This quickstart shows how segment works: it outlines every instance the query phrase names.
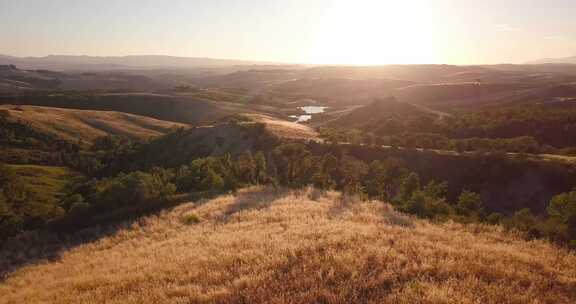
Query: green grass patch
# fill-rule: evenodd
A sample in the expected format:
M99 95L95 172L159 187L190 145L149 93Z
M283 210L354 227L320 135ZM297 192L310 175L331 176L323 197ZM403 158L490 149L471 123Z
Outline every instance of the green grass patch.
M182 222L187 225L192 225L197 224L201 221L199 217L195 214L187 214L182 217Z
M67 185L75 179L79 178L80 176L69 169L64 167L33 165L7 165L8 168L21 179L27 189L35 193L37 197L44 201L50 201L54 202L59 200L65 194Z

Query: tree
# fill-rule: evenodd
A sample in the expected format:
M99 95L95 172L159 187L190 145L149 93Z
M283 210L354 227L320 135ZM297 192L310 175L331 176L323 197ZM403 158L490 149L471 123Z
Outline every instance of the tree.
M382 161L376 160L369 165L369 169L365 181L365 185L366 191L369 197L377 198L383 200L387 200L386 191L385 187L387 182L386 177L386 164Z
M576 188L570 192L561 194L560 194L552 198L547 209L549 219L547 222L550 232L554 238L561 239L567 241L576 239Z
M393 159L388 159L383 161L378 160L371 163L366 177L364 182L367 193L370 197L374 197L385 201L389 201L394 198L398 190L406 175L408 174L406 169L402 167L401 163L397 160Z
M0 191L0 240L6 238L15 234L22 228L23 222L22 218L19 215L15 214L7 199L2 191Z
M453 212L451 206L446 202L445 198L432 196L425 191L421 190L416 190L418 191L413 192L409 199L406 200L400 207L401 210L408 213L414 214L420 217L429 218L436 218L445 219L449 217Z
M477 219L481 217L484 213L482 200L479 194L466 190L464 190L460 195L457 203L456 210L459 214L463 216L472 217Z
M502 214L498 213L492 213L486 218L486 222L493 225L497 225L503 222L504 217Z
M364 192L362 182L364 178L368 171L368 166L364 162L357 159L348 155L344 155L339 161L338 172L338 179L336 180L339 187L345 192L355 192L350 194L361 194L361 192Z
M310 170L312 167L311 155L304 145L295 143L279 145L273 152L273 157L280 183L290 187L300 187L307 184L312 174Z
M315 171L312 177L312 181L313 185L317 188L326 190L334 188L336 185L332 177L332 174L338 164L338 160L331 154L326 154L318 161L313 162L318 165L316 165L314 171Z
M267 164L266 157L263 152L260 151L255 154L254 158L255 166L255 180L256 184L263 184L267 183L269 179L268 174Z
M512 217L508 222L508 227L513 227L521 231L527 232L530 237L532 238L541 236L539 224L540 224L538 218L536 218L528 208L524 208L514 213Z
M237 161L238 173L239 178L244 182L250 184L256 184L257 182L258 169L252 153L249 151L244 153L239 157Z
M117 208L130 207L141 208L164 202L174 193L176 189L175 185L164 180L159 176L137 171L129 174L121 174L117 177L99 181L95 184L92 196L90 200L91 205L96 206L103 210L110 208Z
M223 160L210 157L206 158L202 158L196 159L189 164L191 165L181 167L177 172L175 181L179 190L184 191L209 191L218 192L226 189L226 184L221 172L226 171L223 169L233 170L220 162Z
M226 154L213 161L212 164L213 168L217 174L221 176L223 183L223 190L230 191L236 191L241 185L238 177L239 175L239 171L238 167L232 158L230 154Z
M448 184L445 182L440 183L433 180L432 180L424 187L423 192L428 196L432 198L441 199L445 199L446 196L448 192Z
M398 203L402 204L408 201L416 191L420 190L420 179L417 173L411 172L403 179L400 186L400 190L397 199Z
M562 223L567 223L571 222L573 218L576 218L576 188L570 192L560 194L552 198L548 207L547 208L547 212L550 217L556 219Z

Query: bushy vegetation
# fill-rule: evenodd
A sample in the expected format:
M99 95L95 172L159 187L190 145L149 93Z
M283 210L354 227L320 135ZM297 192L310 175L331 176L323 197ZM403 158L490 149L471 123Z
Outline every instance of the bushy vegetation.
M39 228L50 222L63 217L66 212L63 199L67 192L68 184L76 178L65 168L40 166L9 166L0 164L0 239L13 235L22 230Z
M196 214L188 214L182 217L182 222L187 225L191 225L200 223L201 220L200 219Z
M98 139L90 149L70 153L66 162L86 177L86 181L71 184L61 196L39 204L43 208L41 220L35 215L40 207L30 209L37 211L15 211L22 200L33 202L32 194L11 185L18 184L17 178L7 177L3 187L4 236L12 235L18 231L40 227L53 222L66 231L108 220L120 219L160 208L170 203L174 193L189 193L196 197L218 194L236 190L249 185L271 185L292 188L301 188L310 185L326 190L339 190L346 196L390 202L399 210L425 218L442 221L451 220L468 223L479 222L504 225L509 228L524 231L530 237L546 237L563 244L570 244L576 237L571 218L560 218L557 210L570 203L557 203L571 200L569 195L553 199L547 214L533 215L531 211L514 209L515 214L498 213L484 202L479 194L467 189L465 184L457 189L427 173L425 179L405 166L404 161L393 157L372 160L356 158L337 146L322 153L314 152L309 145L293 142L281 143L268 139L258 125L235 123L243 128L254 128L246 133L261 139L252 152L203 156L212 152L202 149L191 151L188 144L176 149L189 149L186 153L165 153L180 145L179 140L190 133L181 130L149 142L140 142L117 136L110 136ZM350 131L351 136L359 136L360 132Z
M269 153L270 162L266 163L264 153L259 153L256 158L262 159L258 167L252 160L251 154L247 154L234 161L228 157L200 159L181 169L195 174L180 174L179 190L205 191L209 189L229 190L234 189L233 185L265 184L269 181L274 184L292 188L300 188L311 184L322 189L337 189L347 196L353 196L365 199L377 199L390 202L399 210L425 218L437 220L452 220L467 223L482 222L490 224L502 224L511 229L515 229L525 232L528 237L545 237L568 245L576 237L571 209L571 204L575 204L576 192L561 194L550 201L547 217L537 217L528 209L519 210L511 216L490 212L478 193L464 189L454 202L448 199L448 183L431 180L423 185L419 175L405 168L400 160L392 158L367 163L346 154L338 155L329 154L315 155L302 144L282 144ZM198 185L197 188L187 187L185 181L193 176L197 179L190 184ZM259 181L255 176L262 176ZM558 217L561 213L566 217ZM193 171L188 168L198 168Z
M67 142L50 135L36 131L29 123L16 120L12 118L4 113L0 112L0 145L4 146L20 148L32 148L44 151L68 151L78 151L78 146Z
M538 153L573 154L576 146L576 107L568 104L556 105L528 105L490 108L478 110L460 111L440 116L425 112L412 105L391 99L377 101L348 115L332 123L333 128L321 128L320 133L327 141L385 145L413 148L436 149L462 151L500 151L520 153Z
M281 144L267 153L259 152L255 155L246 153L234 158L228 155L195 159L189 164L174 170L172 181L180 192L201 192L220 193L234 190L248 185L269 184L292 188L300 188L310 185L326 190L335 189L343 192L344 196L353 196L365 199L376 199L390 202L399 210L425 218L437 220L452 220L466 223L481 222L492 224L502 224L509 228L526 232L528 237L546 237L568 245L575 236L570 217L559 218L557 214L571 214L565 211L553 211L562 208L570 210L570 202L576 195L562 194L551 201L547 218L540 218L533 215L529 209L520 210L511 216L490 212L478 193L464 189L456 199L452 201L448 198L448 183L431 180L423 185L419 175L403 166L402 161L392 158L366 163L347 154L333 154L315 155L304 145L296 143Z

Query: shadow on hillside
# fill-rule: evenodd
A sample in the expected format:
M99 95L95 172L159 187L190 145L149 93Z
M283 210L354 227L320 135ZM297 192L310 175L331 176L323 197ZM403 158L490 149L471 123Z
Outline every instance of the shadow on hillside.
M228 222L233 215L238 213L238 212L250 210L260 210L269 207L271 203L284 196L292 190L286 189L275 189L271 187L268 187L255 191L238 192L235 196L234 202L225 210L223 216L217 220L223 222Z
M199 206L219 195L215 193L188 193L174 196L170 202L153 210L133 214L128 218L124 217L116 218L73 232L59 232L55 229L43 231L31 231L22 233L16 237L0 243L0 283L5 281L11 274L26 266L47 261L52 262L60 260L63 253L76 247L95 242L104 238L113 236L123 229L130 229L133 225L137 225L142 221L143 217L158 214L164 211L168 212L183 203L194 201L195 207ZM240 191L235 194L234 202L228 208L219 220L226 223L234 214L246 210L255 210L265 208L272 202L287 194L290 190L265 187L254 191Z
M382 221L388 225L394 226L398 226L406 228L415 228L415 223L412 216L398 211L390 204L379 201L372 201L371 199L370 203L375 203L378 205L372 208L373 214L377 215ZM362 198L356 195L349 195L341 194L334 200L334 204L328 209L328 216L331 218L339 218L344 217L349 214L358 212L358 203L363 201L366 203ZM359 220L363 220L361 217Z
M129 226L137 220L133 220L125 223L108 226L99 226L83 229L74 233L57 233L49 231L31 231L25 232L12 239L3 242L0 246L0 282L4 281L14 272L25 266L42 262L47 261L51 262L59 260L64 252L81 245L90 243L115 234L119 230Z
M104 238L113 236L123 229L130 229L133 225L141 223L144 217L154 215L164 211L168 212L179 205L183 203L192 201L200 203L208 201L216 195L208 195L201 199L199 194L193 194L175 195L169 202L156 208L150 210L139 212L135 212L128 218L125 214L121 217L112 217L96 225L92 225L87 222L84 224L88 227L72 232L62 232L62 227L56 226L50 228L42 231L31 231L25 232L13 238L0 243L0 283L6 280L12 273L25 266L42 262L47 261L51 262L60 260L63 253L76 247L95 242Z

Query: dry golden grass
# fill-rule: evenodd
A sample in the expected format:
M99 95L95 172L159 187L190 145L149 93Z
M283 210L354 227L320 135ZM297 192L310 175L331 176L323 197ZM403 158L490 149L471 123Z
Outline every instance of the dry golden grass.
M68 109L48 107L1 105L0 110L8 114L12 117L23 121L30 122L32 126L40 131L50 133L68 141L76 142L79 140L92 141L97 138L108 135L122 135L134 138L146 138L158 136L168 133L171 129L179 127L187 127L187 125L183 124L159 120L148 117L118 112Z
M397 214L388 205L378 202L359 203L350 200L342 201L337 193L322 194L314 190L290 192L253 188L204 202L185 204L156 216L145 218L97 241L67 250L59 260L42 262L21 268L10 275L0 286L0 303L347 303L574 303L576 299L576 255L541 241L527 242L496 227L480 226L465 226L453 223L435 224Z
M296 139L315 140L319 140L319 134L315 130L310 127L306 125L296 123L283 120L260 114L242 114L247 117L257 122L266 124L266 128L272 133L280 137L285 138Z

